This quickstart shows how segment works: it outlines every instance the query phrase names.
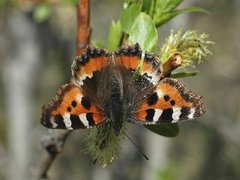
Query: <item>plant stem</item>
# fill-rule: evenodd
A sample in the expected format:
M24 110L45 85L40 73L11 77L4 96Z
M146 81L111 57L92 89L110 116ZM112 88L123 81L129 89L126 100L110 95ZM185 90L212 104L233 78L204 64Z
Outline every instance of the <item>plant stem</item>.
M77 24L78 22L77 31L77 37L76 41L77 43L76 55L78 56L82 54L86 47L89 43L91 34L90 21L90 5L89 0L80 0L80 1L77 6Z
M182 56L178 54L176 54L174 55L167 60L163 65L163 71L162 78L166 78L171 76L171 72L177 68L182 65Z

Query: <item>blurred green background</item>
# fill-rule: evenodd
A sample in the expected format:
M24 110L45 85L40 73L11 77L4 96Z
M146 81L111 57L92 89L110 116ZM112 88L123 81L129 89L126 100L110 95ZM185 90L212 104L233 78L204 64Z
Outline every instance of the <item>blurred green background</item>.
M203 96L207 113L198 120L180 124L180 134L175 138L166 138L153 133L142 127L129 125L127 132L149 157L148 162L143 158L129 140L125 139L122 143L119 160L104 169L97 165L93 166L90 157L81 153L84 146L83 138L86 130L74 131L68 139L63 152L55 161L49 172L49 178L55 180L75 179L98 180L138 179L143 180L210 180L214 179L225 180L240 179L240 63L239 59L240 53L240 38L239 34L240 0L185 0L181 7L197 6L208 10L211 14L197 13L190 13L178 16L162 27L159 31L160 47L172 29L196 29L201 33L205 32L210 35L210 40L216 43L211 48L213 55L203 64L196 66L200 73L195 77L182 79L189 89ZM48 130L39 124L42 104L49 102L59 87L70 80L70 68L75 52L76 14L72 1L49 0L50 6L39 8L37 1L17 0L0 0L0 179L19 180L32 179L37 167L37 162L41 152L41 138ZM91 0L91 17L92 39L106 39L110 22L118 17L122 7L123 1L99 0Z

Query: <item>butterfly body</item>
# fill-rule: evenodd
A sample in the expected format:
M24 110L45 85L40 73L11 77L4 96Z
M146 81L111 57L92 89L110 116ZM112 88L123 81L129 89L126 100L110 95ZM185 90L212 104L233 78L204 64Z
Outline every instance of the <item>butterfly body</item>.
M121 48L112 53L105 50L89 47L84 54L76 58L72 66L72 70L73 82L62 86L57 94L57 97L48 104L43 106L43 110L41 123L48 128L65 129L70 129L89 128L102 125L109 123L118 136L124 121L140 125L166 123L173 123L184 120L188 120L197 118L205 112L202 101L200 96L194 94L186 89L180 81L169 78L161 79L162 65L157 57L149 53L145 53L141 70L137 77L133 78L141 62L142 52L139 46L136 45L132 47Z
M121 129L124 117L123 102L123 93L121 83L121 79L116 75L112 75L110 78L109 88L109 92L106 92L110 94L108 105L106 106L105 107L106 111L108 108L109 112L109 118L108 116L109 121L117 134L119 134L120 129Z

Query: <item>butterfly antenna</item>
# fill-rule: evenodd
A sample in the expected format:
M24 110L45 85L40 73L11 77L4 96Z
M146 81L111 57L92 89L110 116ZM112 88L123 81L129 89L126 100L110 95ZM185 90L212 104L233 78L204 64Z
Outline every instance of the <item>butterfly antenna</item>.
M143 152L137 144L127 135L125 131L123 131L124 134L133 144L143 156L146 160L150 160L149 159Z

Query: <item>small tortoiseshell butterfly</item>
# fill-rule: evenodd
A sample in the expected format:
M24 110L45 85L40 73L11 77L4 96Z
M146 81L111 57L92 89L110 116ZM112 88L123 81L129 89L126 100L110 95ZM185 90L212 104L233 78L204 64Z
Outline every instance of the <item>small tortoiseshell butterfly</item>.
M185 120L189 120L197 118L205 112L202 101L200 96L194 94L186 89L184 85L179 81L174 79L168 78L161 79L162 69L161 63L157 57L149 53L145 53L142 69L139 76L135 78L132 78L141 61L142 51L138 44L132 47L120 48L113 53L105 50L92 47L89 46L84 54L76 58L72 65L72 70L73 82L62 86L59 90L56 97L48 104L43 106L43 110L42 114L41 123L48 128L59 129L66 129L70 130L82 128L89 128L109 123L116 133L118 135L122 127L123 121L125 121L140 125L166 123L174 123Z

